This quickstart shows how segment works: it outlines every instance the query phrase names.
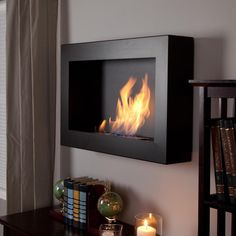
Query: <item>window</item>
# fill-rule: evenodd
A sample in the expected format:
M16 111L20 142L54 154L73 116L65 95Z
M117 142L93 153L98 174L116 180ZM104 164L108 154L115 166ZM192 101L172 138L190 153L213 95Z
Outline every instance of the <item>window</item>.
M6 39L5 41L6 33L6 2L4 1L0 1L0 198L5 199L6 199L6 157L7 153L6 148Z

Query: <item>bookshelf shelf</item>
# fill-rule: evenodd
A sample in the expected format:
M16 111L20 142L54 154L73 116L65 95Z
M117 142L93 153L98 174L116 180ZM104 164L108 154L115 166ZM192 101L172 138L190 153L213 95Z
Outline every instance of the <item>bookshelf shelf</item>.
M229 105L228 101L229 99L233 100L234 112L234 116L235 118L236 96L236 80L191 80L190 83L198 92L199 98L199 146L199 175L198 208L198 236L210 236L210 209L212 208L217 209L217 236L225 236L225 213L228 212L232 213L232 222L231 235L236 236L236 205L217 200L216 194L210 194L210 179L211 163L210 126L212 117L211 116L211 109L215 103L212 103L217 100L219 118L226 118L228 113Z
M236 204L231 204L226 202L220 201L217 200L217 198L216 194L211 194L209 198L209 199L204 201L204 204L211 208L218 209L220 209L224 211L232 213L236 213Z

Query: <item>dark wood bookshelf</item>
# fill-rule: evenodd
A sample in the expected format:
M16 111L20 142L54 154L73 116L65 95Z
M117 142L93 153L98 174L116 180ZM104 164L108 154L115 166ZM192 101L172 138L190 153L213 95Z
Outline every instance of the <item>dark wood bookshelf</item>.
M194 86L211 87L236 87L236 80L190 80L189 82Z
M236 102L236 80L191 80L190 83L198 91L199 113L199 162L198 205L198 236L210 236L210 209L212 208L217 210L217 236L225 236L225 220L226 212L232 213L232 222L231 235L236 236L236 205L217 200L216 194L211 194L210 191L211 151L210 137L211 111L212 103L217 101L219 118L226 118L228 113L228 100L233 98L234 108L234 116L235 118Z

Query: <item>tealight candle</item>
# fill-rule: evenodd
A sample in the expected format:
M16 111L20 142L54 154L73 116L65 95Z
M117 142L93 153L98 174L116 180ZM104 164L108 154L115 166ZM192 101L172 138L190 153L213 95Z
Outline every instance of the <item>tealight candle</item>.
M110 231L106 231L102 233L102 236L114 236L114 233Z
M99 228L99 236L122 236L122 232L123 226L122 224L101 224Z
M145 219L144 224L145 225L137 227L137 236L156 236L156 229L148 225L147 220L146 221Z

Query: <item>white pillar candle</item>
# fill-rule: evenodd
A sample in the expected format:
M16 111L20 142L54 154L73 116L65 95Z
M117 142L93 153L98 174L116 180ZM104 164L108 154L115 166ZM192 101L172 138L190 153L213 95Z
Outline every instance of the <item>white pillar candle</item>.
M156 229L150 226L139 226L137 229L137 236L156 236Z
M156 236L156 229L153 227L147 225L147 221L145 219L144 225L142 226L137 227L137 236Z

